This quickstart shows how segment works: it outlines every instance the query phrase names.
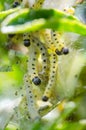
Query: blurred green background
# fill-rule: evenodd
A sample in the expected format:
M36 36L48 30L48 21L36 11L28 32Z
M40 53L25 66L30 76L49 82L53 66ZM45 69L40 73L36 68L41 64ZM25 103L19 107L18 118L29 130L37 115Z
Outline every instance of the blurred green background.
M63 35L65 42L65 44L69 47L70 51L69 55L65 57L66 56L59 57L59 68L58 72L59 76L57 77L57 81L56 90L58 93L58 97L57 101L61 101L65 99L66 101L66 106L64 106L64 111L61 112L63 113L57 112L60 114L56 120L54 121L50 121L49 122L48 117L46 122L46 118L42 123L38 121L31 124L30 128L28 126L28 122L25 123L23 120L22 125L22 129L28 130L26 129L37 130L35 129L44 130L42 129L51 130L51 129L56 130L85 130L86 128L86 36L82 36L78 34L66 32ZM13 111L13 108L18 102L19 97L16 96L16 92L17 90L20 94L20 89L23 85L23 77L25 73L27 70L27 54L22 51L20 50L22 49L16 50L14 49L10 46L7 34L2 34L0 31L0 130L3 130L6 125L8 126L4 129L7 130L17 130L17 125L14 120L9 123L9 119L11 120L10 114L11 115ZM75 9L75 15L82 21L80 22L86 23L86 15L85 17L86 6L85 1L84 3L77 5ZM4 0L6 1L0 0L0 11L7 10L11 8L12 6L13 0ZM20 42L19 47L24 48L25 50L25 48L22 44L22 42Z

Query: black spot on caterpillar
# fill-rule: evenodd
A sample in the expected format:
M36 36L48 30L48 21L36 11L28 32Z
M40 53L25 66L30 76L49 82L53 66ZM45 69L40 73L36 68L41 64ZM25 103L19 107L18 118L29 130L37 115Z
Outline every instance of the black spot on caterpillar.
M57 58L56 54L52 53L54 54L51 54L50 59L50 67L49 76L49 80L47 86L46 86L44 94L42 98L43 101L48 101L49 97L50 98L52 91L55 81L57 68L57 65L56 61L57 63Z

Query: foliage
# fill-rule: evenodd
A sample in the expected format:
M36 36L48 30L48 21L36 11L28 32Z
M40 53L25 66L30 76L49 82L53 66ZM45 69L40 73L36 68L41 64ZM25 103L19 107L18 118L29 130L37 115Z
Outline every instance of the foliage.
M35 129L44 130L42 129L51 130L66 130L70 129L79 130L85 130L86 126L86 111L85 113L86 107L86 82L85 78L86 72L86 47L85 43L86 39L85 34L86 36L86 28L84 15L82 11L78 13L80 7L85 11L85 2L75 7L75 16L71 15L55 9L39 9L37 10L25 8L22 6L15 8L10 9L11 5L12 7L13 0L6 0L5 2L1 0L0 5L0 130L17 130L18 127L21 130L25 129L26 130L30 129L31 130L37 130ZM55 103L51 109L45 111L44 115L41 120L35 120L34 122L24 119L20 116L18 117L19 119L16 118L14 112L16 107L20 105L22 98L21 94L26 92L20 88L23 86L23 77L27 70L27 62L28 58L27 49L22 43L22 33L29 32L33 32L38 31L42 29L48 29L46 28L61 31L62 36L65 40L65 44L70 47L70 53L66 56L59 56L58 61L59 62L58 67L58 75L56 83L56 92L58 93L58 97ZM12 47L8 38L8 34L13 34L16 33L20 40L16 45L15 41ZM78 14L79 14L83 17L79 21ZM50 115L48 119L48 114ZM23 48L23 51L20 49ZM23 114L23 110L21 110ZM55 118L55 114L57 115ZM73 41L72 39L73 36ZM54 112L54 117L53 115Z

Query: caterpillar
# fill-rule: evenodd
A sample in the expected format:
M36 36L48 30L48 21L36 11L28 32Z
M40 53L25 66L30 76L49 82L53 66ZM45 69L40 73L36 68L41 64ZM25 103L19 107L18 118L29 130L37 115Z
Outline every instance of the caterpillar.
M40 85L41 84L41 80L38 75L38 68L37 70L38 59L39 53L37 47L33 44L31 42L31 46L29 48L29 57L30 55L29 59L28 68L28 73L30 77L30 78L35 85Z
M43 101L48 101L49 97L50 98L52 91L52 90L54 86L56 74L57 68L57 57L55 53L54 53L50 55L50 67L49 76L49 80L47 86L46 86L44 94L42 98Z
M24 33L23 37L24 43L24 44L26 47L30 46L30 39L27 37L30 37L30 33ZM41 8L42 4L43 4L44 0L36 0L36 1L32 6L31 8L33 9L37 9Z
M24 82L26 89L26 96L28 107L29 114L32 120L39 119L40 119L40 116L37 109L35 99L33 92L32 85L30 81L29 76L28 74L25 74L24 78Z
M51 107L49 106L45 106L38 109L37 106L36 101L39 100L41 100L45 102L49 100L49 99L51 100L52 95L54 87L55 87L55 82L58 66L58 55L65 55L69 53L69 51L67 47L65 47L65 45L63 41L61 41L61 35L59 32L49 29L44 29L46 30L41 30L37 32L31 33L25 33L18 38L19 35L15 34L9 34L8 37L14 42L20 42L20 37L22 37L23 45L26 47L28 47L28 57L27 74L25 74L24 79L25 88L26 94L26 99L25 103L27 104L28 109L28 113L30 116L32 120L37 119L37 118L40 119L40 115L41 115L44 113L46 113L46 111L51 109ZM44 0L36 0L34 4L29 8L34 9L40 9L43 4ZM15 7L19 6L22 1L19 0L14 0L16 1L13 4L14 9ZM37 96L37 94L42 95L38 97L38 99L35 98L35 93ZM44 86L43 90L42 89L42 82ZM34 93L34 87L37 88ZM41 61L40 63L39 59L40 57ZM44 78L45 76L46 80L45 82ZM26 3L28 1L26 0L25 0ZM27 7L27 6L28 5L24 6ZM40 33L39 34L39 35L36 34ZM40 87L35 87L38 86ZM25 110L26 112L26 109ZM23 1L24 2L24 0Z
M46 48L41 41L37 38L36 37L32 37L32 41L34 45L35 44L39 51L41 56L42 64L42 70L41 74L43 75L43 74L47 75L49 66L48 67L49 61L49 56L48 52Z
M60 38L61 40L61 35L56 31L52 30L51 33L52 40L56 47L55 51L57 55L61 55L64 54L65 55L69 53L69 52L68 48L65 47L63 41L59 41Z
M69 53L69 49L66 47L65 46L63 42L64 41L59 40L61 39L61 34L56 31L51 30L47 29L46 30L42 32L42 37L46 47L52 52L50 53L54 52L58 55L60 55L64 54L65 55Z
M51 34L51 30L49 29L45 29L47 30L40 31L40 34L43 40L43 42L47 49L51 49L52 51L53 47L52 49L53 45L52 47L53 42L52 44Z

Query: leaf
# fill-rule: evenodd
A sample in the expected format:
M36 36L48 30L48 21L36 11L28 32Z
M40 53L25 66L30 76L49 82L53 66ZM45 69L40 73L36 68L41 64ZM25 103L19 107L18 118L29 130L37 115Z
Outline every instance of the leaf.
M10 124L4 129L7 130L17 130L17 127L14 125Z
M22 33L26 32L35 31L42 29L49 28L57 30L62 31L74 32L79 34L86 35L86 25L83 24L77 19L73 16L71 15L69 15L65 13L55 9L47 9L49 10L45 9L36 10L22 9L21 9L16 12L10 15L2 22L1 27L1 32L4 33Z
M10 9L5 11L1 11L0 14L0 22L8 15L14 12L19 10L21 8L16 8L14 9Z

